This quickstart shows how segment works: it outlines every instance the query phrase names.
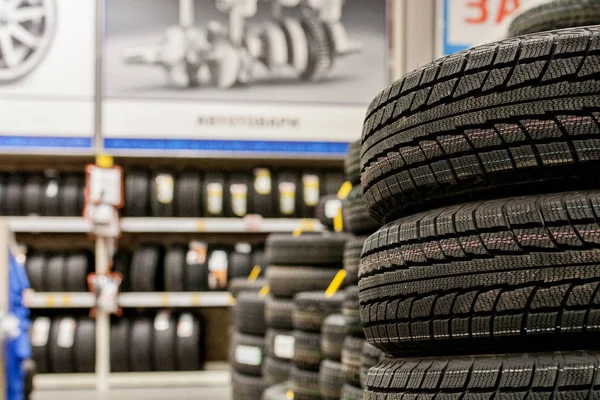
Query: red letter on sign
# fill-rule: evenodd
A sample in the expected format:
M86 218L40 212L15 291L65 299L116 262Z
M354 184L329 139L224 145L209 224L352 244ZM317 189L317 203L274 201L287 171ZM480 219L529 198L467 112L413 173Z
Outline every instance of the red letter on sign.
M479 18L466 18L465 21L466 23L475 24L480 24L486 22L488 18L488 9L487 4L488 0L477 0L467 3L467 7L471 8L475 8L479 9L480 13Z
M496 21L497 23L501 23L506 17L508 17L520 7L520 3L519 0L502 0L501 4ZM511 5L513 6L509 7L509 3L513 4Z

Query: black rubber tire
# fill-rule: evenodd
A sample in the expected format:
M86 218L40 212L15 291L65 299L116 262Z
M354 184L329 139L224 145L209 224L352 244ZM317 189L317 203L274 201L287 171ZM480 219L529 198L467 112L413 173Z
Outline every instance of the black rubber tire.
M276 215L280 218L293 218L299 216L299 208L302 201L302 186L298 174L294 172L278 172L275 190L276 195L275 199L276 209ZM289 207L282 207L282 191L281 189L283 185L293 185L294 189L294 201L293 208L290 203Z
M270 292L273 296L281 298L290 298L298 293L308 291L326 290L336 274L338 270L332 268L280 266L270 265L266 273L266 279L270 287Z
M262 364L264 360L265 350L265 341L264 337L247 335L235 332L232 337L232 341L230 347L230 363L234 371L241 374L248 375L261 376L262 372ZM256 355L256 358L249 359L237 357L242 353L240 347L244 349L243 352L247 349L254 353L250 356Z
M74 330L73 335L76 335L77 323L72 317L60 317L53 320L50 331L49 346L48 358L49 360L49 372L54 373L75 373L75 368L74 361L73 346L69 347L62 347L57 344L61 323L74 323Z
M164 287L167 292L184 292L184 287L187 250L182 246L175 246L177 247L172 247L166 250L164 260Z
M176 204L175 206L176 198L176 183L175 176L172 172L161 171L153 174L150 181L150 206L151 216L156 217L173 217L175 214ZM163 176L170 177L173 181L171 202L160 202L158 198L159 195L158 190L158 177Z
M35 361L31 359L25 359L21 364L22 369L25 373L23 382L24 386L24 399L29 400L31 395L35 389L34 384L34 379L38 372L37 366Z
M229 280L237 278L248 278L248 277L254 266L252 263L252 253L244 253L233 251L229 254L229 261L228 278Z
M320 363L324 358L323 354L320 347L320 334L300 331L297 330L293 332L294 340L294 352L293 363L300 368L306 370L318 371Z
M595 171L600 159L598 136L600 131L597 94L600 89L598 65L600 49L600 27L589 27L521 37L476 47L445 57L424 66L409 74L378 95L369 108L363 132L361 167L361 182L372 216L381 221L389 221L420 209L464 201L495 197L503 193L530 194L551 190L597 186Z
M161 261L163 261L162 248L155 246L142 246L134 251L131 264L130 273L130 287L133 292L146 292L161 291L163 270Z
M32 340L32 357L36 364L38 373L43 374L49 373L51 370L49 356L49 350L52 338L52 327L53 321L48 317L38 317L33 320L31 332L32 337L41 333L35 331L37 330L36 324L41 323L48 324L49 329L47 332L47 337L41 338L45 340L45 344L38 346L36 341ZM42 322L37 320L45 320Z
M321 400L336 400L340 399L343 386L346 380L345 375L342 368L342 364L338 362L326 359L321 364L319 371L319 381Z
M316 371L306 370L298 368L296 365L293 365L290 372L291 389L294 393L294 400L321 400L320 394L319 377L318 366Z
M236 312L236 329L241 333L258 336L264 335L266 331L264 316L265 312L265 297L256 292L248 291L242 291L237 295Z
M431 351L482 352L504 349L509 343L514 351L569 349L593 341L600 322L600 312L595 306L599 301L600 273L598 249L600 242L595 233L600 227L597 219L600 214L600 191L592 191L521 197L469 203L418 214L393 222L366 240L360 268L360 311L368 340L381 349L396 354L422 353ZM389 242L384 239L392 231L397 236ZM376 260L394 260L388 266Z
M21 216L23 213L23 199L24 177L20 174L14 173L9 176L6 182L5 187L6 192L5 203L4 211L6 216Z
M434 358L402 359L386 359L370 370L367 381L364 399L371 400L386 398L408 398L421 400L427 398L467 398L466 392L477 393L476 398L503 398L522 399L527 398L527 393L536 393L532 398L553 400L562 399L595 399L600 395L595 378L599 374L600 364L599 353L594 351L578 351L569 353L547 353L470 356L455 358L438 357ZM442 393L453 393L446 397Z
M345 230L356 235L366 235L374 232L383 225L370 216L367 204L362 193L362 186L354 186L347 198L342 201L342 207L343 225Z
M125 180L125 216L132 217L144 217L150 215L150 209L149 205L150 195L150 174L148 171L140 169L137 169L127 172Z
M177 355L177 370L182 371L194 371L201 370L205 361L206 350L205 347L205 331L203 321L196 315L189 313L182 313L179 317L179 321L177 327L176 349ZM183 332L183 320L186 318L192 321L191 332Z
M345 242L348 240L349 236L345 234L321 233L323 234L304 234L299 236L295 236L291 234L273 234L269 235L266 241L266 254L269 265L295 265L318 266L330 266L337 269L343 262L343 254Z
M185 274L184 272L185 279L184 284L185 291L193 292L204 291L208 291L208 274L209 276L208 266L206 262L208 259L208 253L204 264L189 264L187 257L188 252L186 254Z
M175 184L176 190L175 192L177 216L191 218L200 216L202 208L201 200L203 199L203 191L202 178L199 172L187 171L180 174Z
M316 291L314 292L301 292L294 296L294 309L292 316L294 329L310 332L321 332L321 328L328 315L340 313L342 303L344 300L344 296L343 292L336 293L329 297L323 291Z
M268 386L270 386L278 384L283 383L289 380L292 364L289 360L285 361L277 359L267 356L263 363L263 368L262 375L265 382Z
M342 389L341 398L339 399L344 400L363 400L363 390L359 387L354 386L350 384L345 384Z
M152 355L153 331L153 324L151 319L146 317L137 317L132 321L129 339L130 339L129 349L130 353L130 367L132 372L149 372L153 370Z
M344 172L326 172L321 180L322 182L321 194L326 195L337 195L341 187L345 181Z
M127 249L119 248L113 256L113 262L112 271L122 274L123 280L120 287L122 292L126 292L130 291L131 285L130 267L132 258L131 254Z
M254 180L249 192L249 196L252 198L253 208L252 212L267 218L271 218L275 216L275 181L272 172L267 169L262 168L253 170ZM261 179L270 180L270 183L262 185Z
M169 311L167 316L168 320L168 326L157 326L157 319L165 317L160 312L155 318L153 326L152 341L152 355L153 371L176 371L176 358L177 354L176 347L177 321Z
M365 339L353 337L348 335L344 340L343 345L341 361L346 379L346 381L356 386L360 386L361 355Z
M71 292L88 292L87 276L92 271L91 258L91 254L84 252L76 252L78 253L73 253L65 257L65 283L64 291Z
M30 285L32 289L39 292L43 292L47 291L45 275L47 271L46 264L46 257L44 253L38 252L33 252L27 256L25 266Z
M264 277L265 275L266 270L268 266L264 249L262 248L254 248L252 254L252 266L259 266L261 267L261 271L259 275L260 277Z
M56 175L52 174L48 174L44 179L42 196L41 203L41 212L43 216L60 216L60 201L58 196L60 185L60 178Z
M228 285L229 291L233 297L237 297L240 292L247 291L254 292L258 293L266 284L266 281L263 279L257 279L253 281L250 281L246 278L235 278L230 280Z
M77 323L77 328L75 336L75 340L73 350L75 372L82 373L92 373L95 371L96 355L96 343L95 320L88 318L80 318Z
M232 400L261 400L263 393L268 386L262 377L253 376L249 376L233 372L232 377Z
M292 384L288 381L275 385L270 386L269 388L265 390L263 395L262 400L290 400L287 396L288 391L289 391Z
M81 176L77 174L67 174L61 178L61 184L59 194L60 201L59 206L61 216L77 217L82 216L82 205L80 199L80 188L83 184L83 180Z
M332 314L327 317L324 322L321 331L321 348L325 358L336 361L341 360L342 346L346 333L346 318L341 314Z
M346 276L345 280L348 285L357 285L358 281L358 275L360 260L364 243L367 237L365 236L357 236L359 237L354 237L348 240L345 245L343 260L344 269L346 272Z
M6 195L7 175L3 173L0 173L0 215L7 215L6 206L6 200L7 202Z
M228 189L226 186L225 176L221 173L206 173L203 180L203 201L202 199L203 212L202 216L215 218L218 217L225 217L226 206L229 200ZM209 204L209 194L208 187L213 184L218 185L222 188L222 196L220 203L216 197L213 201L214 202ZM212 208L211 204L214 204L214 208ZM213 212L210 211L211 207Z
M517 16L511 23L508 32L508 36L511 37L536 33L560 29L581 27L600 24L600 1L596 0L554 0L535 7L524 12Z
M330 230L334 230L334 220L338 210L342 207L342 201L338 199L336 195L326 195L321 198L315 210L315 216L318 221L324 226Z
M344 161L345 178L353 185L360 185L361 171L360 157L361 155L361 140L350 142L348 154Z
M293 359L294 351L294 340L293 331L289 330L285 330L267 329L265 336L265 351L266 355L275 360L284 361L288 362ZM286 345L291 344L291 348L282 348L282 345Z
M64 292L66 288L65 280L66 276L66 270L65 266L66 262L64 255L60 254L53 254L47 257L46 270L46 289L50 292Z
M318 82L322 81L326 79L333 64L332 50L327 31L323 22L315 16L306 17L301 20L301 25L306 35L309 48L309 64L306 70L301 73L300 78L307 81Z
M265 310L265 323L267 327L275 329L285 330L289 330L293 329L292 314L294 308L294 304L292 300L282 299L269 296L266 297Z
M130 333L131 326L130 321L126 318L119 318L119 321L113 321L111 328L110 351L111 372L130 372L130 351L129 347L131 342Z
M365 341L361 352L360 379L361 387L365 388L369 369L374 366L378 364L384 358L385 354L380 350L369 343L370 342Z
M41 215L42 211L41 203L42 199L43 181L42 176L38 174L33 174L28 177L23 190L23 215Z
M228 217L241 218L248 214L250 214L254 206L252 203L250 176L246 173L234 173L229 176L226 190L228 193L228 201L226 205L226 214ZM233 191L233 185L238 185L246 191L245 202L243 196L241 196L236 200Z
M359 291L357 286L350 286L344 290L344 300L342 306L342 313L346 320L346 334L357 337L364 337L363 326L360 317Z

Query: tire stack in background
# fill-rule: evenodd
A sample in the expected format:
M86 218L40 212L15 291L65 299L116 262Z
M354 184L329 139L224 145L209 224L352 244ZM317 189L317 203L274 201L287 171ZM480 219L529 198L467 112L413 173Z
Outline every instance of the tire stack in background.
M597 173L600 162L600 69L600 27L595 26L513 38L450 55L411 72L378 95L367 112L361 148L361 182L371 215L388 224L365 240L359 271L360 314L368 341L388 355L367 373L364 400L397 399L594 399L599 397L600 355L598 351L600 274L600 196Z

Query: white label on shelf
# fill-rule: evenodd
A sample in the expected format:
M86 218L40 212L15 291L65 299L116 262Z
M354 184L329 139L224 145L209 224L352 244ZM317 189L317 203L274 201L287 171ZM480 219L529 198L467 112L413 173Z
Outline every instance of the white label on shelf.
M191 313L185 313L180 316L177 327L177 336L181 338L187 338L192 336L194 332L194 319Z
M173 202L174 192L174 179L172 175L168 174L161 174L156 177L157 193L157 200L162 204L170 204Z
M225 289L227 286L228 264L228 260L227 253L221 250L216 250L212 252L212 253L208 261L209 277L209 287L211 290L220 289Z
M292 359L294 356L294 350L295 340L293 336L285 335L276 335L274 341L274 351L275 355L279 358L286 359Z
M318 203L320 197L319 178L317 175L304 175L302 179L303 181L303 196L305 205L310 206L316 206Z
M160 311L156 316L154 322L154 329L157 331L165 331L169 329L170 323L170 312L166 311Z
M279 201L280 203L280 210L283 215L292 215L295 211L295 203L296 185L291 182L281 182L279 185L280 197Z
M250 243L244 242L240 242L236 244L234 248L235 252L245 254L250 254L252 251L252 247Z
M238 363L248 365L258 366L262 364L262 350L258 347L242 345L238 345L235 350L235 359Z
M208 247L206 242L199 241L191 241L189 244L189 250L186 256L186 262L188 266L192 266L201 265L205 264L206 260Z
M53 198L57 196L59 188L58 187L58 182L55 180L51 180L48 184L45 191L45 196L48 198Z
M248 189L247 185L243 184L234 184L230 186L231 198L231 202L232 210L235 216L242 217L247 214L247 195Z
M254 170L255 179L254 184L254 188L257 193L261 195L265 195L270 194L272 189L271 178L271 174L269 170L264 168L259 168Z
M214 182L207 185L207 209L210 214L217 215L222 213L223 207L223 186L219 183Z
M337 199L331 199L326 202L324 211L327 218L335 218L341 207L341 200Z
M68 349L73 347L76 327L76 321L72 318L63 318L60 323L57 339L57 345L62 348L66 348Z
M51 323L50 318L46 317L40 317L35 319L32 325L31 338L31 342L34 347L41 347L45 346L48 342Z

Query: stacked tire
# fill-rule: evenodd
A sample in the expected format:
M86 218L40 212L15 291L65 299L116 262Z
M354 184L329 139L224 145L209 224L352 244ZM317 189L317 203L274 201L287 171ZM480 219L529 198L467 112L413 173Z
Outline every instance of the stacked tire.
M600 397L596 378L600 371L598 342L600 270L598 266L600 199L596 169L600 166L600 69L600 27L594 26L519 37L478 47L443 58L412 72L378 95L368 110L361 145L361 182L371 216L387 224L365 241L359 269L360 314L368 342L388 354L367 373L364 399L475 399L590 399Z

